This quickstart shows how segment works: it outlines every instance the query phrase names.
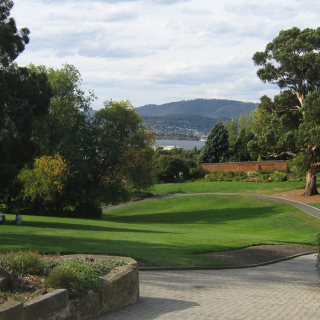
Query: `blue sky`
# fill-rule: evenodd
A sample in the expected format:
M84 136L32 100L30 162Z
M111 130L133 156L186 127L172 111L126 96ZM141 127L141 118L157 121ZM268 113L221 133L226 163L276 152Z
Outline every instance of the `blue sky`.
M279 31L296 26L300 28L316 28L320 26L320 2L313 0L268 0L261 2L254 0L126 0L87 1L83 0L14 0L14 5L11 15L15 18L18 28L27 27L31 30L31 41L17 60L18 65L26 65L32 63L49 67L60 68L63 63L73 64L82 74L84 90L92 89L99 98L93 105L94 110L101 108L104 100L130 100L135 107L147 104L160 104L168 102L201 98L209 99L214 98L258 102L260 97L265 94L272 96L279 91L275 86L261 83L256 75L257 67L253 65L252 56L257 51L263 51L268 42L278 35Z

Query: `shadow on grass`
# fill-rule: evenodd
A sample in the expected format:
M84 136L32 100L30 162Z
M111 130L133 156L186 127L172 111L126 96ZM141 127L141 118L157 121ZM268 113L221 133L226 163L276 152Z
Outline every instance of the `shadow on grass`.
M99 226L88 225L68 223L58 223L31 221L24 221L23 224L18 226L14 225L8 224L8 226L12 226L14 228L19 228L30 227L50 229L77 230L77 231L81 230L86 231L93 231L114 232L119 232L142 233L151 233L168 234L173 232L156 231L152 230L127 229L129 228L115 228Z
M173 212L162 212L150 214L142 214L122 216L108 216L103 219L105 220L115 222L135 224L136 223L157 223L180 224L223 224L231 221L248 220L259 218L265 218L282 213L278 206L265 206L257 208L231 208L215 209L215 208L204 210L191 211Z
M154 243L125 240L120 240L100 239L75 237L38 235L30 234L7 234L0 235L1 251L6 252L13 250L26 250L30 249L37 250L41 253L54 253L59 252L62 254L94 254L122 256L132 257L138 261L144 262L150 265L159 266L186 265L196 265L199 258L195 255L190 253L185 250L181 250L181 247L170 244ZM216 263L220 264L218 260L211 258L200 261L207 261L207 265Z

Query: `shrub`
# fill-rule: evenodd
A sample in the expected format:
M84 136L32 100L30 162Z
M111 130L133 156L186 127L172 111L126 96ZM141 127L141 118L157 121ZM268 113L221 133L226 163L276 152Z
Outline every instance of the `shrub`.
M68 290L69 298L75 298L82 295L86 292L86 288L84 287L80 278L74 271L75 270L60 268L61 267L56 267L55 269L50 275L45 282L46 286L55 289L59 289L63 288Z
M106 274L109 273L112 268L125 265L126 264L122 261L118 260L102 259L97 258L92 261L88 261L88 262L80 258L71 258L71 259L67 261L85 265L92 269L97 275L101 276Z
M101 289L101 282L98 275L92 268L85 264L81 263L77 261L70 260L54 268L54 269L45 282L47 287L50 287L55 289L64 288L68 290L69 296L71 298L75 298L80 296L84 294L89 290L93 290L95 292L99 292Z
M272 181L278 182L287 181L287 177L286 173L277 171L274 171L274 172L270 174L270 176L272 179Z
M197 167L193 167L189 169L189 174L191 177L195 177L199 174L200 168L198 165Z
M205 176L205 180L212 181L217 181L217 174L219 174L215 171L211 173L206 175Z
M260 175L258 174L260 173L256 172L249 171L247 174L247 176L250 178L257 177Z
M21 251L8 253L5 260L5 264L6 264L8 269L14 271L14 272L23 274L27 273L32 275L36 275L41 274L43 269L39 253L36 251L28 250L30 251L23 251L19 250Z
M236 173L233 171L230 170L226 172L226 177L229 178L234 178ZM230 181L229 179L228 181Z

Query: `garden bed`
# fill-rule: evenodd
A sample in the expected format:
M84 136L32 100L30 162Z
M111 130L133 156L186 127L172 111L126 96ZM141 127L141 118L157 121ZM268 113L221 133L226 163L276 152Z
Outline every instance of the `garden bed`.
M16 301L10 300L0 305L0 320L18 320L22 319L26 320L49 319L89 319L109 311L118 309L123 306L137 302L139 295L139 280L137 262L130 258L99 255L74 255L72 256L64 256L60 258L65 261L71 258L84 259L89 259L89 263L94 260L101 259L123 261L123 265L111 269L109 273L100 277L101 285L99 292L95 292L88 290L85 295L73 299L69 299L67 290L61 289L54 290L43 295L40 295L31 300L24 303ZM37 277L35 286L41 287L42 280Z

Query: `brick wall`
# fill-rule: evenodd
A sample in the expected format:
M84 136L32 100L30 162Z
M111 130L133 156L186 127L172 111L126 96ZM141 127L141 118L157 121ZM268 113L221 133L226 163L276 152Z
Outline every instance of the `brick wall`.
M247 173L250 171L256 171L264 169L265 170L287 170L287 161L283 160L272 160L270 161L263 161L241 162L218 163L200 164L200 169L209 172L218 171L222 171L226 172L230 170L232 171L241 172L241 171Z

